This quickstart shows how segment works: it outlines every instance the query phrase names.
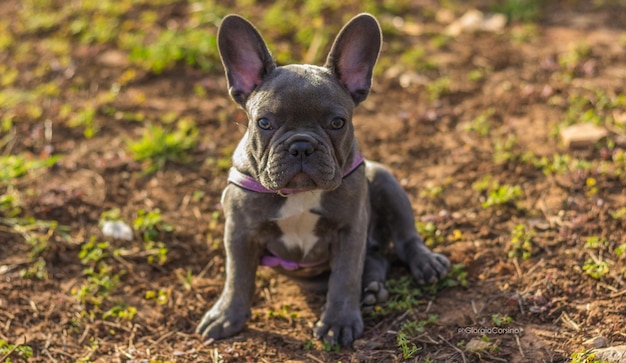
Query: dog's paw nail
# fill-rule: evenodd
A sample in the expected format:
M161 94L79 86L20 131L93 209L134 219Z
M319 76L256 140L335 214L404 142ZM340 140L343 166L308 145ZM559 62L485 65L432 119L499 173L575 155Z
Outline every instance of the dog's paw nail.
M376 303L377 299L375 295L373 294L366 294L363 300L363 304L366 305L373 305Z
M389 293L386 289L382 289L377 295L377 301L379 302L383 302L387 301L388 297L389 297Z
M379 291L381 286L381 284L377 281L372 281L365 289L366 292L373 292L375 293Z

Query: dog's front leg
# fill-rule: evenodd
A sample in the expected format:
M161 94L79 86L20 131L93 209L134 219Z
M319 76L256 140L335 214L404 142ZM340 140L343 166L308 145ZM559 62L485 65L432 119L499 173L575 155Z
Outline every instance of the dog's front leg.
M357 222L350 225L348 229L339 231L337 240L331 246L331 273L329 278L328 289L325 306L320 318L315 327L315 333L316 337L331 345L338 343L344 346L348 346L363 333L363 322L360 310L361 282L365 251L366 239L366 228L362 227L367 225L367 212L362 212L357 217Z
M197 332L204 337L218 339L231 336L242 330L251 315L250 307L255 289L255 275L260 256L260 250L256 241L250 238L247 228L235 227L233 219L227 216L224 241L226 256L226 275L225 284L222 294L210 310L206 312L197 328Z

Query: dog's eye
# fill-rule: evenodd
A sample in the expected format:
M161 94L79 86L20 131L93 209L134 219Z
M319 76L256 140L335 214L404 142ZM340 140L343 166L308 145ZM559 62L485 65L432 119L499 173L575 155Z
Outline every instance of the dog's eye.
M272 126L270 120L266 118L261 118L257 120L257 126L262 129L264 130L268 130L272 129Z
M337 130L343 128L345 124L345 120L342 118L336 117L338 118L334 118L330 123L330 127L333 129Z

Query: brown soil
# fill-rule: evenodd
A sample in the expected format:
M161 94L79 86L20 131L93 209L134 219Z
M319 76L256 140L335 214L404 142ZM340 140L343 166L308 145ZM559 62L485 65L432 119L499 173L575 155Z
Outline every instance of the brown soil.
M11 152L46 153L49 147L64 157L56 167L18 180L15 187L29 191L22 207L24 214L70 226L70 241L55 233L43 256L49 276L45 279L22 278L19 272L33 264L24 238L0 228L0 339L33 347L33 362L73 362L85 357L96 362L357 362L404 361L395 337L403 322L426 320L431 313L439 317L411 340L420 349L411 361L460 361L562 362L581 349L586 339L603 335L613 346L626 341L624 260L611 252L626 241L626 219L610 216L626 204L625 179L597 169L568 171L547 176L535 167L519 160L495 161L494 139L516 135L515 154L531 151L540 157L566 153L595 162L610 159L613 152L625 148L624 129L608 130L615 146L611 149L598 144L574 152L566 149L552 130L566 117L568 95L602 89L608 95L626 94L625 8L619 7L594 9L554 7L547 19L538 24L530 40L514 43L510 34L524 32L524 25L509 24L502 34L485 33L463 34L432 55L439 66L439 76L451 77L450 91L433 102L422 81L402 87L393 72L379 72L370 98L359 108L354 120L364 156L388 164L408 192L420 222L434 221L443 241L432 248L466 267L468 284L424 295L412 310L379 317L365 316L366 331L353 347L329 352L312 339L312 328L323 304L323 296L301 292L295 284L267 269L259 271L252 319L240 335L220 341L203 342L194 332L195 325L220 293L224 274L221 215L213 221L227 173L215 163L229 154L242 133L244 116L227 97L222 72L205 74L182 65L161 75L146 74L123 88L117 109L144 112L147 120L172 110L196 120L201 141L188 164L168 164L158 172L146 176L127 151L126 140L139 138L142 124L99 115L100 130L92 139L84 139L80 130L54 123L59 104L45 105L55 127L49 146L41 137L43 123L17 124L18 133ZM78 253L91 236L104 241L97 225L101 212L120 207L124 221L131 222L139 209L160 210L164 220L176 229L160 235L169 252L165 265L147 263L139 235L133 242L110 240L111 249L125 247L128 256L107 257L107 263L120 274L120 284L92 318L90 308L71 293L86 280ZM81 102L80 97L94 97L124 71L124 66L97 63L106 48L85 46L75 49L76 73L95 84L86 95L77 94L63 102ZM488 174L501 183L521 186L523 194L518 202L483 209L485 194L475 191L471 185ZM535 230L531 258L509 257L511 230L520 223ZM564 80L558 58L582 42L590 47L589 55L570 69L572 80ZM585 275L581 267L592 255L609 260L610 273L598 280ZM120 318L101 319L101 312L111 308L116 301L137 307L137 314L131 322ZM493 107L490 138L466 129L478 115ZM483 333L470 330L496 327L491 317L496 313L513 318L506 326L520 333ZM583 247L589 236L604 237L608 245L604 256ZM149 290L167 292L164 305L144 297ZM483 80L468 81L467 73L478 68L485 70ZM390 275L396 278L408 273L395 262ZM493 348L472 348L485 335ZM443 193L429 196L420 192L441 185ZM207 96L195 95L193 85L203 86ZM596 180L597 191L590 192L588 179ZM146 97L139 110L131 100ZM189 271L192 284L184 284ZM125 109L125 99L134 109Z

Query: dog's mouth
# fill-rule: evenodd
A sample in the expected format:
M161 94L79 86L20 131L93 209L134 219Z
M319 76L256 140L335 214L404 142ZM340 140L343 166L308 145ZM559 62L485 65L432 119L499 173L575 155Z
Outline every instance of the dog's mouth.
M278 191L286 189L300 191L306 191L319 189L326 190L332 190L338 187L341 179L336 177L337 171L332 166L332 162L324 160L324 157L312 162L290 163L285 160L278 160L273 165L268 168L267 173L263 173L264 177L262 183L269 189Z
M299 172L290 179L285 186L287 189L304 190L302 191L310 190L319 189L318 184L310 176L303 172Z

